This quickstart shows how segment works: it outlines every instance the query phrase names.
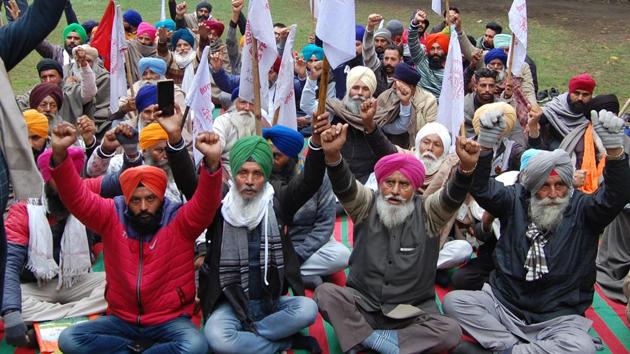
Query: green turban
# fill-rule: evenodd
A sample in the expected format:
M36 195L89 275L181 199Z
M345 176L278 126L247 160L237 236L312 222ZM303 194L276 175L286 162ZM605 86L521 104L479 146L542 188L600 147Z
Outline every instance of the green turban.
M268 179L273 166L273 157L271 148L268 142L260 136L255 135L242 138L236 141L231 150L229 158L233 176L235 176L241 168L244 163L247 162L250 158L259 164L263 171L266 179Z
M63 39L64 41L71 32L75 32L81 37L82 43L86 43L87 39L87 34L85 30L81 25L76 23L72 23L64 28L63 33Z

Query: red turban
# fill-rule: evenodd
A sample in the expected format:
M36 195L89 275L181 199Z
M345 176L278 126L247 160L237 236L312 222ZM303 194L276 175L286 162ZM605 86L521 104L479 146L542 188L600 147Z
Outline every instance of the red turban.
M136 188L141 185L145 187L155 194L160 200L164 199L165 192L167 184L167 175L162 169L155 167L146 165L127 169L119 177L122 191L126 202L128 204Z
M584 73L573 77L569 80L569 93L573 93L577 90L581 90L586 91L592 94L596 85L595 81L588 73Z
M433 46L433 44L437 42L440 46L446 55L448 52L450 37L447 35L443 33L433 33L435 34L430 34L426 39L426 44L427 52L429 52Z
M47 82L36 85L31 92L29 98L29 105L31 109L37 109L40 104L45 98L49 96L53 98L57 105L60 110L63 102L63 94L61 89L58 85L51 83Z
M217 37L221 37L224 31L224 24L218 21L214 20L206 20L204 23L209 30L210 31L215 31L215 33Z
M423 186L426 174L424 165L418 158L411 154L405 153L395 153L381 158L376 164L374 170L379 186L383 179L387 178L395 172L398 171L406 177L416 189Z
M45 183L49 182L52 178L50 165L52 156L52 148L48 148L37 158L37 165ZM67 148L68 156L72 161L78 174L81 174L84 166L85 158L84 152L81 148L74 146Z

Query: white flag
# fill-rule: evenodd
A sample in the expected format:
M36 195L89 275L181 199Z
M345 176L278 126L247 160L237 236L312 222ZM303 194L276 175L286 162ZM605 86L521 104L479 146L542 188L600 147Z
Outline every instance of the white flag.
M512 74L516 75L520 75L521 69L526 57L527 51L528 24L527 15L527 7L526 0L514 0L509 12L509 26L516 38L513 50L508 55L513 56L512 63Z
M342 64L356 57L355 32L356 32L355 21L355 5L354 0L325 0L320 5L316 34L323 42L323 49L332 69L336 68Z
M457 32L453 26L451 26L451 34L440 96L438 110L438 122L447 127L451 133L452 137L452 142L451 149L453 150L456 141L455 137L459 135L460 127L464 120L464 83L462 59L461 49L459 44Z
M263 110L267 110L269 85L268 82L268 73L278 56L273 28L273 24L269 4L267 0L251 0L249 4L249 9L245 37L245 44L242 53L239 93L239 97L250 102L254 102L253 73L253 65L252 60L253 46L253 38L257 38L258 44L257 52L261 91L261 106Z
M293 47L297 29L297 25L290 26L290 31L284 49L281 65L276 83L276 89L272 113L279 109L279 118L277 124L282 125L297 130L297 120L294 81L294 68Z
M206 59L201 61L196 73L190 90L186 100L186 104L190 109L190 113L192 118L193 138L193 146L195 145L194 140L199 132L212 132L214 104L212 102L211 79L208 61L207 59L210 51L210 46L205 46L201 57ZM201 160L202 154L194 147L193 154L196 166Z
M440 16L443 16L442 11L442 4L441 0L432 0L432 10L437 14Z
M321 0L310 0L310 7L313 17L317 19L318 17L318 16L320 5Z
M161 0L161 6L160 17L160 21L164 21L166 18L166 11L165 0Z
M113 113L118 111L119 107L119 98L127 96L127 83L125 69L125 54L128 49L125 34L121 10L119 5L116 6L114 21L112 25L110 59L110 111Z

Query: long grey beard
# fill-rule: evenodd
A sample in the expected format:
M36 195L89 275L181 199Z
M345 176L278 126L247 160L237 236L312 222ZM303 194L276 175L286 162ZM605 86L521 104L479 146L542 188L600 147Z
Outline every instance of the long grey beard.
M437 158L432 152L428 151L420 156L420 158L423 163L425 167L427 176L431 176L437 172L440 168L443 162L445 161L446 153L443 153L441 157Z
M543 230L554 230L562 220L562 215L568 206L572 192L570 190L564 198L557 198L553 200L549 198L539 199L535 196L531 197L529 211L532 222Z
M414 205L411 198L399 205L392 205L386 200L393 198L397 198L390 195L384 196L380 193L378 193L376 204L377 212L380 219L387 228L390 229L402 224L414 211Z
M357 96L351 97L347 95L343 98L343 102L346 107L351 113L356 114L360 114L360 108L361 104L365 101L365 98L361 96Z

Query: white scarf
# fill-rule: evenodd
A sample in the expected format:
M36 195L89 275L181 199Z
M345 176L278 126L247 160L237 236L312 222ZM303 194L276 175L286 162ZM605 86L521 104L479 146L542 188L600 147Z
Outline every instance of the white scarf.
M175 51L173 54L174 58L177 65L180 69L185 69L182 84L182 89L187 95L189 92L189 90L192 86L194 79L195 74L194 69L193 61L196 56L196 51L192 48L189 53L185 56L181 55Z
M29 203L27 207L29 222L29 239L27 268L35 275L40 285L58 275L58 289L71 287L79 278L90 271L91 265L89 246L85 226L78 221L74 216L70 215L66 222L61 242L60 265L55 262L53 255L53 235L46 214L46 207Z
M230 187L228 192L222 201L222 207L221 211L225 221L235 227L245 227L250 231L256 228L264 218L263 230L264 244L264 283L268 286L267 276L269 253L268 236L269 238L269 208L273 208L273 203L274 189L267 181L264 188L253 200L246 202L240 195L235 185L230 181Z

